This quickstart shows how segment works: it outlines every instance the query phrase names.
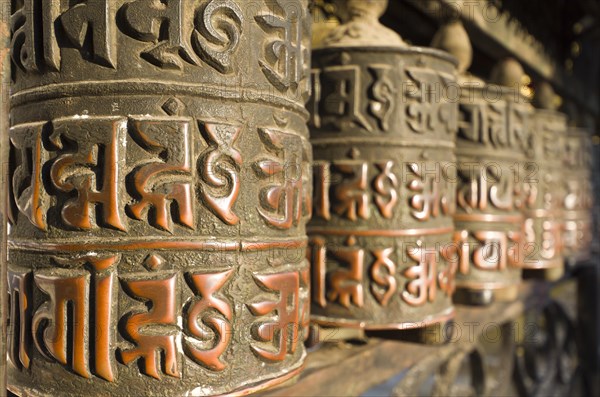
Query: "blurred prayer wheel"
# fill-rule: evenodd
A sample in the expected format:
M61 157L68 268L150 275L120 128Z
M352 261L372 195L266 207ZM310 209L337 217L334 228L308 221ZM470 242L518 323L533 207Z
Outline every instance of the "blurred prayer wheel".
M530 189L533 194L526 202L525 209L526 222L525 227L526 245L525 252L524 269L544 270L547 278L555 279L561 277L564 271L563 239L562 234L564 218L563 204L565 199L564 175L564 145L567 128L567 118L565 114L556 111L555 98L554 92L549 84L545 82L539 85L536 92L535 102L537 107L534 118L534 142L535 151L534 160L537 169L535 175L530 184Z
M516 290L521 278L520 263L522 259L519 254L523 231L524 219L520 209L520 198L518 194L523 188L523 182L519 174L531 149L530 119L533 109L519 92L520 80L524 73L517 61L507 60L498 66L495 72L505 74L494 84L487 84L467 72L472 60L472 47L468 36L461 22L456 21L442 27L435 37L432 45L451 53L459 59L459 81L461 89L457 149L458 179L454 245L452 254L457 264L456 286L457 290L456 299L468 303L486 304L495 299L516 299Z
M591 175L591 162L592 154L591 149L592 145L590 133L587 129L570 128L565 139L564 155L565 163L563 183L565 190L563 206L564 210L564 227L563 234L564 254L567 261L572 265L590 258L592 237L592 211L593 205Z
M13 3L13 42L14 82L12 102L11 152L13 213L10 239L9 288L10 295L9 388L19 395L143 395L148 396L246 394L289 379L301 370L305 354L302 338L308 319L309 270L305 255L307 243L305 227L311 208L311 152L306 125L310 62L310 21L306 0L246 1L242 0L174 1L144 1L35 2L28 0Z
M314 200L313 219L309 224L310 248L309 257L312 264L312 320L323 326L374 330L416 328L446 320L453 315L451 296L453 291L454 275L442 253L442 248L452 240L455 193L454 156L457 104L448 99L448 91L455 82L455 60L445 52L430 49L409 47L392 31L382 26L378 21L388 1L372 0L339 1L343 24L332 30L313 53L313 96L309 106L311 114L311 141L315 155L314 168Z

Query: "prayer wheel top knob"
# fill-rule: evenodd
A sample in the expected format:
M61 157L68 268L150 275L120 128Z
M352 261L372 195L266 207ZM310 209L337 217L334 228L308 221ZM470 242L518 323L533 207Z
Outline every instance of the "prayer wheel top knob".
M537 86L534 98L534 102L535 106L541 109L552 110L557 110L558 106L559 99L554 90L552 86L548 82L544 81Z
M362 18L377 21L382 17L388 7L389 1L387 0L333 0L339 11L339 16L343 23L346 23L354 19L358 19Z
M515 58L507 58L499 62L493 69L490 78L491 83L503 86L520 88L526 75L522 66Z
M473 49L468 34L460 20L455 20L442 26L434 36L431 46L438 49L444 50L454 56L458 61L458 74L465 74L472 64L473 58Z
M321 47L362 47L371 46L403 47L407 46L396 32L382 25L379 20L387 8L388 4L388 0L334 0L337 15L343 23L331 31L329 35L322 41Z

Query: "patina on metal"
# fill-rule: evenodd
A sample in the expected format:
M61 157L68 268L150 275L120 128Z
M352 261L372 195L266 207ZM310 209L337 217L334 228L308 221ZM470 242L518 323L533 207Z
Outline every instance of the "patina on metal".
M521 278L521 264L520 247L523 236L524 218L520 210L521 198L518 193L524 189L523 176L519 174L532 150L530 123L533 108L524 99L519 90L521 86L519 80L524 74L522 68L512 60L503 61L496 70L498 81L504 85L488 84L467 72L472 60L472 48L468 35L460 21L453 21L441 28L433 39L433 46L447 51L459 58L460 108L456 155L458 172L457 201L453 255L457 266L456 285L458 289L456 299L467 303L486 304L495 299L511 299L516 297L516 290Z
M311 150L308 139L306 102L310 85L310 21L306 0L275 0L133 1L115 0L75 2L15 0L12 5L12 51L15 83L12 96L11 163L12 219L8 284L11 303L9 351L9 389L20 395L143 395L147 396L245 394L289 379L301 370L305 354L302 339L309 313L309 280L305 228L311 207Z
M567 118L565 114L557 111L556 95L549 83L543 82L536 88L535 103L536 107L533 136L535 149L534 160L537 170L535 179L531 181L531 191L535 193L525 203L524 212L526 219L525 227L526 245L526 255L523 265L524 269L542 269L547 278L554 279L561 277L564 271L563 236L565 189L564 156L567 127Z
M591 177L592 159L592 149L591 134L587 129L570 127L564 141L564 176L563 183L565 191L563 204L564 214L563 244L565 258L568 264L572 266L583 261L590 259L592 238L592 222L593 197Z
M394 32L381 25L378 20L387 7L387 1L373 0L338 1L339 14L343 23L332 30L313 53L313 96L309 106L311 114L311 140L315 154L313 219L309 225L310 246L309 257L312 263L312 320L328 327L350 327L371 330L415 328L446 320L453 315L451 297L454 287L453 269L443 255L443 248L452 241L455 196L454 153L457 124L457 103L449 100L447 92L455 82L456 61L452 56L438 50L410 47Z

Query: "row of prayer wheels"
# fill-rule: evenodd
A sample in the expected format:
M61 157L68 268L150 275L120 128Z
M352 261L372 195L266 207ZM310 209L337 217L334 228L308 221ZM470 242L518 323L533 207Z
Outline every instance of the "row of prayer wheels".
M13 76L10 142L10 190L8 388L19 395L244 395L282 383L302 371L310 321L325 327L370 330L402 330L448 321L454 316L453 295L469 303L488 303L492 299L514 299L523 269L542 269L547 277L558 277L564 265L585 259L589 244L591 198L588 131L567 129L567 118L555 110L551 88L541 85L536 109L522 93L523 70L514 59L499 63L488 83L467 73L473 52L461 23L450 23L437 34L431 48L412 47L378 21L388 3L382 0L350 0L338 3L342 25L319 30L318 46L311 47L309 0L208 0L200 2L112 0L36 6L30 1L16 2L13 8L12 43Z

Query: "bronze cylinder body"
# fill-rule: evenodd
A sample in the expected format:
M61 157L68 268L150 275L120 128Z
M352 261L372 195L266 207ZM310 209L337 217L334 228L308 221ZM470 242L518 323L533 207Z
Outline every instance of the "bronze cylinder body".
M525 201L525 258L523 264L524 269L554 269L560 272L564 264L563 245L563 228L564 216L563 205L565 194L565 189L563 185L564 171L564 141L567 129L566 115L553 110L543 109L536 109L534 119L534 130L533 134L535 151L534 160L537 169L536 176L530 184L530 190L533 194Z
M570 128L565 138L564 155L564 174L563 183L565 194L563 203L564 215L563 240L565 257L572 265L590 258L591 250L593 221L592 220L593 198L591 175L592 163L592 144L590 134L586 129Z
M300 370L305 356L302 337L309 316L305 224L310 212L311 156L304 105L309 89L310 21L305 0L256 1L232 0L175 1L115 0L75 2L14 1L13 34L14 86L12 98L11 162L12 218L8 282L11 301L9 388L20 395L207 395L247 393L290 378Z
M314 199L313 220L309 223L310 253L312 276L312 320L326 326L374 329L414 328L448 319L453 313L451 298L455 276L442 254L443 247L451 241L455 195L454 154L457 113L457 104L448 98L447 91L455 82L455 60L444 52L429 49L356 46L348 48L326 48L313 51L313 98L309 105L311 113L311 141L315 155L314 168Z
M482 81L477 80L462 84L457 145L458 180L455 222L456 230L454 240L458 265L456 281L457 288L473 291L491 291L513 287L520 284L522 255L521 244L523 240L524 218L520 210L526 195L525 182L531 176L524 172L529 168L525 160L532 154L531 125L533 109L518 92L511 88L493 85L485 85Z

